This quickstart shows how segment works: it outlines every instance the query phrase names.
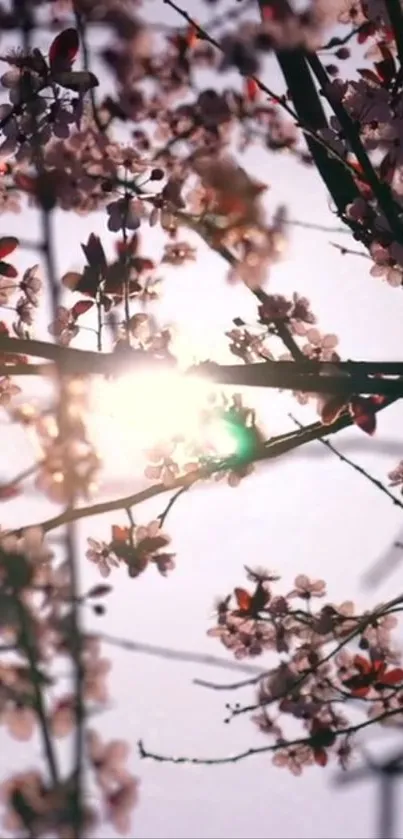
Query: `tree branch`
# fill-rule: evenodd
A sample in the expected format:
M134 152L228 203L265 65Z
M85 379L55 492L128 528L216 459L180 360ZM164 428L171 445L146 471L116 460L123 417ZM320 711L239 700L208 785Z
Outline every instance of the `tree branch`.
M168 491L177 490L199 480L205 479L211 476L214 472L236 466L237 461L233 459L223 463L204 466L194 472L179 477L168 486L162 483L156 484L141 491L127 496L78 508L66 510L62 513L37 524L47 532L51 531L69 522L135 506ZM251 460L255 462L272 459L288 453L306 444L338 432L353 425L353 419L349 414L345 414L329 425L324 425L320 422L313 423L301 430L278 436L270 439L256 449ZM393 404L394 400L390 399L384 406L375 408L376 412Z
M403 376L403 362L356 362L352 361L328 362L315 361L299 356L296 361L268 361L252 364L221 365L213 362L206 362L188 369L187 374L206 373L216 384L274 388L312 393L348 394L375 394L397 397L403 396L403 381L375 378L380 375ZM126 352L101 353L61 346L47 342L14 338L0 335L0 353L22 354L44 358L54 362L63 373L69 375L88 375L92 374L117 375L130 372L149 371L174 366L176 360L156 357L146 352L128 348ZM23 370L24 365L17 364L18 375L29 374L29 365ZM292 336L285 336L279 327L279 334L285 344L290 338L295 349ZM13 375L14 367L10 364L0 369L7 370L6 375Z
M371 483L391 500L394 505L403 509L403 502L398 498L379 480L374 477L361 466L353 461L341 452L329 441L323 438L318 441L330 451L342 462L349 466ZM305 427L291 414L289 414L290 417L295 424L301 429Z
M170 756L151 752L145 748L142 739L137 742L140 758L147 758L162 763L185 764L208 765L220 765L240 762L240 761L252 756L270 752L274 752L291 747L302 745L308 746L313 743L312 737L303 737L288 741L278 741L272 744L256 748L251 748L230 756L219 758L206 758ZM370 726L402 713L401 708L386 711L378 716L347 727L334 732L336 737L351 735L356 733Z

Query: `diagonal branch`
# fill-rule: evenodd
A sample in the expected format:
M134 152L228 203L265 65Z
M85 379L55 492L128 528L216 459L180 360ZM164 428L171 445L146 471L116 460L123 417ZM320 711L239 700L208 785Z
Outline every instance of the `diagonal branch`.
M394 505L403 509L403 502L398 498L379 480L373 476L361 466L349 458L341 452L329 441L323 438L318 441L335 455L339 460L349 466L355 471L371 483L391 500ZM290 417L295 424L301 429L305 427L291 414L289 414Z
M236 461L232 460L225 463L204 466L195 472L179 477L168 486L162 483L156 484L141 491L127 496L95 504L67 510L60 514L37 524L47 533L70 522L118 510L127 509L169 491L177 490L199 480L208 479L214 472L236 466ZM338 432L353 425L353 418L348 414L344 414L331 424L326 426L319 422L314 423L300 430L273 438L257 448L250 460L255 462L269 460L286 454L308 443ZM390 399L382 408L392 404L394 400ZM380 406L375 411L383 410Z

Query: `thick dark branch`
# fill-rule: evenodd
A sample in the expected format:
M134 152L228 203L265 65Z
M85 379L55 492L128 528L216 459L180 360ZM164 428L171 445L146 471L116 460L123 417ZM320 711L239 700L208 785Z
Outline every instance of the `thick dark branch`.
M301 49L276 51L276 56L285 80L290 97L295 109L301 129L308 126L311 132L305 132L305 136L308 147L317 168L322 178L334 200L340 216L344 214L346 206L354 200L359 194L351 173L346 166L344 162L330 155L326 145L319 142L318 133L329 128L327 119L321 103L305 57ZM264 20L264 9L272 5L272 0L258 0L262 20ZM288 9L288 3L281 4Z
M312 393L317 393L338 395L347 397L352 394L375 394L400 398L403 394L403 378L396 379L376 378L376 374L358 373L359 367L352 367L350 362L338 364L339 370L345 372L350 371L350 375L327 374L332 365L319 362L321 372L307 372L311 369L305 366L305 362L266 361L262 363L243 365L220 365L208 362L192 369L191 372L199 372L204 373L214 382L218 384L255 387L275 388ZM377 370L376 365L369 364L371 369Z
M389 186L385 183L380 181L361 141L359 130L342 103L335 97L328 96L327 92L330 84L330 80L320 60L316 54L309 54L308 61L322 89L322 94L327 100L331 106L352 149L361 167L366 181L371 188L380 208L384 213L391 230L396 237L397 241L402 241L403 229L399 217L399 208L394 200Z
M323 393L347 395L352 394L379 394L398 398L403 395L403 381L375 378L379 374L403 377L403 362L320 362L299 358L295 361L269 361L253 364L219 365L210 361L192 368L188 372L205 374L218 384L242 386L275 388L313 393ZM128 348L125 352L102 353L59 346L51 343L33 340L26 340L0 336L0 354L13 353L45 358L56 363L63 373L70 375L88 375L92 374L117 375L130 372L148 371L175 365L175 359L157 358L145 352ZM13 375L13 365L1 367L9 375ZM19 375L24 375L23 364L16 366ZM41 368L35 367L35 373L42 372ZM26 374L30 374L28 364Z
M386 0L387 11L392 25L393 33L395 39L400 65L400 71L403 72L403 16L401 6L399 0Z

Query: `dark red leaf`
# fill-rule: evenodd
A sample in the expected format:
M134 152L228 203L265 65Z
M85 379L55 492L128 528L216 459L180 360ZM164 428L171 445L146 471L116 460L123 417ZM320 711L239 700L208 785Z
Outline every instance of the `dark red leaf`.
M359 75L367 81L375 84L379 89L380 83L380 79L377 74L373 71L369 69L365 68L358 68L357 71Z
M382 685L395 685L401 683L403 680L403 669L399 668L395 668L383 674L380 680L379 680Z
M368 674L373 668L372 663L368 659L358 654L354 656L353 662L354 666L362 672L360 673Z
M115 249L118 257L124 257L127 252L134 256L137 252L139 244L139 235L135 232L126 242L122 239L118 239L115 243Z
M382 61L379 62L375 62L375 68L382 82L386 86L388 86L396 74L396 67L394 59L389 49L384 44L380 44L380 50L382 54Z
M16 268L10 264L2 261L0 261L0 275L3 276L10 278L14 278L18 276L18 272Z
M238 606L241 611L247 611L250 609L252 602L252 598L250 594L245 590L241 588L235 588L234 591L235 596Z
M383 675L386 669L386 663L380 659L375 659L372 663L371 669L373 674L378 677Z
M0 260L7 256L15 250L19 243L19 241L16 237L10 236L0 237Z
M112 586L105 584L99 584L90 589L87 593L87 598L95 598L104 597L112 591Z
M381 406L385 405L387 401L387 397L383 395L379 394L370 397L370 401L373 406L381 407Z
M245 95L246 99L252 102L255 101L259 94L259 87L256 80L254 78L248 77L245 81L244 85Z
M75 320L79 317L87 312L94 305L94 301L90 300L80 300L75 304L71 310L71 314L74 320Z
M376 429L376 414L371 401L363 397L355 397L349 404L350 413L355 424L362 430L369 435L373 435Z
M275 11L272 6L270 2L264 2L264 1L260 3L261 16L263 21L271 21L275 19Z
M126 527L122 527L114 525L112 527L112 542L119 542L126 543L129 537L130 533L130 529Z
M326 766L328 762L328 757L327 753L325 749L324 749L319 748L314 750L314 759L316 764L322 767Z
M99 81L94 73L85 71L65 71L61 72L53 73L53 79L56 84L78 93L84 93L93 88L99 86Z
M362 698L366 697L369 692L369 685L360 686L354 687L354 684L347 684L347 682L344 684L349 688L351 692L351 696L358 698ZM353 679L347 681L352 683Z
M74 60L78 52L79 46L79 37L76 29L72 27L69 27L57 35L50 46L49 53L49 60L52 70L55 64L71 64Z
M358 44L362 44L366 42L369 37L374 34L376 30L376 26L372 22L368 22L363 25L360 29L357 36L357 40Z
M135 270L139 273L153 270L155 267L155 263L151 260L147 258L143 257L135 257L133 261L133 266Z
M106 257L99 237L95 234L91 233L86 244L81 244L82 249L90 266L97 271L103 271L107 265Z
M22 172L17 172L14 176L14 182L17 187L22 190L31 194L35 194L37 183L37 179L34 177Z
M196 25L190 25L186 31L185 36L186 44L188 48L192 48L196 43L199 36L199 31Z
M396 167L396 161L394 161L391 155L387 153L382 160L379 166L378 171L379 176L382 181L387 183L390 185L393 179Z

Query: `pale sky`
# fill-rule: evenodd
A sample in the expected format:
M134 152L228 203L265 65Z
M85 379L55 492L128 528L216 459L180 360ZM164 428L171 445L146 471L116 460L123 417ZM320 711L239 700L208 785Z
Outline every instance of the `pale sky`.
M363 588L362 573L388 550L403 528L402 512L359 475L315 443L287 457L260 466L236 491L224 485L199 486L181 498L166 522L177 556L177 569L165 580L151 569L137 580L129 580L123 570L110 577L114 588L105 618L89 618L90 625L110 634L142 642L226 657L225 650L205 633L213 622L213 599L244 583L243 564L266 565L284 575L277 591L287 591L298 572L326 579L331 601L355 598L363 608L398 594L400 568L374 592ZM230 683L238 674L199 665L167 661L104 646L114 662L110 683L111 705L98 722L104 737L126 737L133 746L129 769L141 777L140 803L133 816L133 835L150 839L211 839L215 837L301 839L340 839L349 835L361 839L373 836L376 802L373 782L339 791L333 783L337 768L308 768L300 779L272 765L270 753L223 767L169 766L140 760L135 749L138 738L153 752L204 757L222 757L266 742L246 717L224 726L226 701L252 701L251 688L239 694L212 692L191 684L195 677ZM272 271L268 290L289 295L295 290L309 297L323 331L338 333L342 358L400 360L402 350L403 293L371 277L366 259L343 257L328 244L330 240L355 247L348 237L292 228L288 257ZM253 296L243 287L229 287L225 282L226 266L195 237L183 236L200 247L197 264L179 269L167 268L165 292L158 310L163 321L175 321L200 343L208 336L209 345L225 348L223 332L237 315L252 322L257 312ZM266 203L269 214L280 201L288 205L291 218L330 225L335 223L318 177L311 169L302 169L290 157L249 150L242 162L250 173L271 183ZM377 433L372 441L357 429L345 431L331 442L382 480L403 456L401 404L380 413ZM110 241L103 214L80 219L55 213L56 245L60 274L83 265L80 246L91 231ZM288 397L259 392L251 393L249 403L256 407L268 434L286 430L289 409L304 423L315 417ZM112 523L126 524L123 512L83 522L79 527L82 585L98 581L97 570L84 559L87 536L108 540ZM56 508L31 493L23 501L2 504L2 527L33 523L56 512ZM118 436L110 445L103 498L116 497L142 485L129 462L125 473L113 474L112 467L119 444ZM22 434L5 428L3 440L8 455L3 460L2 480L13 477L27 461L30 447L22 442ZM12 742L1 732L0 774L27 766L27 745ZM19 217L2 216L2 233L35 237L36 219L32 210ZM136 522L146 523L163 510L165 495L134 511ZM143 253L151 256L160 245L157 234L144 230ZM15 261L22 270L38 259L26 251ZM174 16L155 0L152 12L175 23ZM39 316L37 337L44 337L49 317ZM39 760L40 743L32 743L32 763ZM277 77L269 61L267 78L274 88ZM272 658L254 660L254 665L272 664ZM187 0L187 9L197 15L196 4ZM105 826L102 836L115 836L109 826Z

